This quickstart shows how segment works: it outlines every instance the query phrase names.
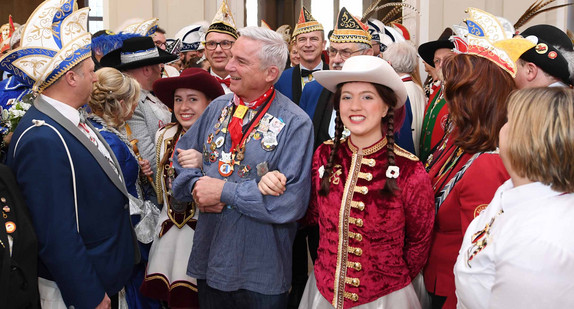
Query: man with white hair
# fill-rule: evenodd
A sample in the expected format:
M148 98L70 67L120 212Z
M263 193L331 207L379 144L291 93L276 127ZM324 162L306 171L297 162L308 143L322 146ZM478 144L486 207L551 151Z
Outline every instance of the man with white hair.
M418 155L419 151L419 145L420 135L426 102L426 98L421 86L415 83L410 75L419 67L417 66L418 60L416 48L409 42L397 42L388 46L382 56L388 62L401 78L407 90L409 100L411 105L412 117L412 121L411 126L413 141L415 149L415 154Z
M304 112L273 87L284 68L288 56L286 44L280 35L268 29L250 27L240 30L240 36L231 49L232 56L225 68L231 76L230 88L234 93L222 96L211 102L201 117L178 142L178 149L194 149L203 153L203 168L182 168L175 157L173 161L177 176L173 183L173 191L176 199L183 202L194 201L200 212L187 274L197 279L200 308L286 308L291 279L292 245L297 227L296 221L305 214L309 197L311 161L313 149L312 124ZM258 188L261 179L268 172L287 188L279 195L263 195Z

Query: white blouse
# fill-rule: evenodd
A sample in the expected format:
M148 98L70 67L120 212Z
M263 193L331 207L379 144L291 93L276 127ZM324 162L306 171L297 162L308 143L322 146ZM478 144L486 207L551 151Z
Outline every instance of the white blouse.
M492 201L486 209L472 221L467 230L454 269L458 308L574 308L574 193L567 194L554 191L548 186L536 182L514 188L512 181L508 180L497 191Z

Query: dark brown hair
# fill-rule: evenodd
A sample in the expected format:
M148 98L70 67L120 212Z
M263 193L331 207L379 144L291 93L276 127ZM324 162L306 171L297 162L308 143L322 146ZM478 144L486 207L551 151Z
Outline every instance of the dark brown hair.
M386 127L388 165L385 169L389 166L396 166L395 160L394 145L395 113L394 108L397 104L397 98L393 90L386 86L372 83L384 103L388 105L389 109L386 116L382 119L383 131ZM335 127L335 136L328 161L325 166L325 170L321 179L321 186L319 194L325 197L328 193L330 184L329 179L332 173L337 151L340 144L344 126L340 116L340 100L344 83L337 85L337 89L333 97L334 101L334 108L336 112ZM385 194L395 195L395 191L399 189L394 178L387 178L383 192Z
M498 141L498 132L506 121L507 97L516 88L512 76L490 60L476 55L459 54L447 58L442 66L442 73L444 77L444 91L449 110L451 123L455 126L457 134L453 143L469 153L473 153L497 149Z

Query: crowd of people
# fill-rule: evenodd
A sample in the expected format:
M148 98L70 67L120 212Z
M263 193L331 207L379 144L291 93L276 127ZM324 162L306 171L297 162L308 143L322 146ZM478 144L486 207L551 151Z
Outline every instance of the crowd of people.
M2 41L0 103L2 110L2 163L0 167L0 201L5 229L0 227L0 308L416 308L568 308L574 306L570 275L574 270L574 180L574 46L567 34L552 25L541 24L518 30L526 22L515 23L471 7L464 22L445 29L438 39L416 46L404 26L394 23L387 25L367 14L360 19L342 8L329 34L305 7L292 30L286 25L274 31L268 26L237 28L225 0L211 22L187 25L170 40L155 18L130 25L118 34L105 30L92 35L86 31L88 8L77 9L73 1L45 0L19 28L10 22ZM428 75L423 82L418 71L420 58Z

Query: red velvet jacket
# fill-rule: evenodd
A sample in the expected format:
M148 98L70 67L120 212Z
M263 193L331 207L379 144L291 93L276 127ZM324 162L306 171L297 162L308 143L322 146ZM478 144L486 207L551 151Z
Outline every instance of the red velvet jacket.
M441 296L447 296L447 300L443 308L456 308L456 301L453 268L460 249L465 231L470 223L491 201L498 187L510 178L498 154L485 153L479 156L468 168L460 180L458 181L440 207L437 215L433 232L431 250L428 262L424 270L424 278L426 287L428 291ZM440 158L429 172L436 193L443 189L445 178L452 178L473 155L464 153L454 168L453 172L439 179L438 171L449 154L439 155L435 152L434 156ZM444 149L449 151L450 141Z
M382 193L386 180L385 176L387 165L386 138L359 153L356 147L348 140L341 143L336 156L336 166L330 180L330 191L327 196L319 195L320 182L319 169L328 162L332 142L328 142L320 146L315 153L313 160L312 175L312 197L306 220L308 224L318 223L320 228L320 240L317 259L314 270L318 289L323 296L337 308L348 308L371 302L383 296L407 286L420 271L427 260L434 217L433 194L429 179L422 165L415 156L395 145L396 163L400 170L397 183L400 190L395 198Z

